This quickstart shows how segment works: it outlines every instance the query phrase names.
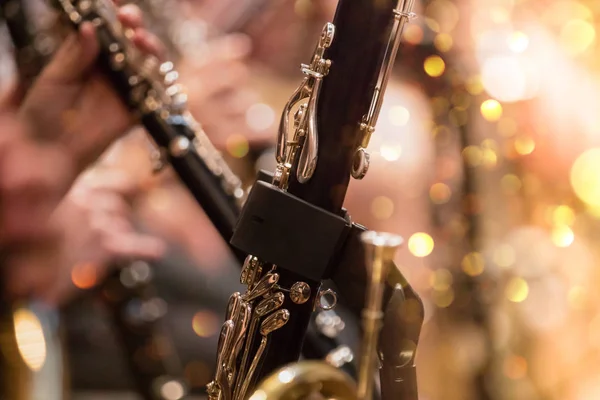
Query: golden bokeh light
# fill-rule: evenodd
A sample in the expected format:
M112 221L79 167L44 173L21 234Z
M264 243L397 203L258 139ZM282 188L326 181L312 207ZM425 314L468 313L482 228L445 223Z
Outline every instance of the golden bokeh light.
M451 286L453 282L453 277L451 273L446 269L441 268L434 271L430 276L430 284L433 289L437 291L447 291Z
M568 299L570 306L574 309L584 309L587 302L587 292L585 288L581 286L573 286L569 291L568 295Z
M424 62L424 69L427 74L432 77L440 77L444 73L446 66L444 61L440 56L434 55L426 58Z
M498 121L502 116L503 112L502 105L496 100L492 99L488 99L482 103L480 108L482 116L488 121L493 122Z
M434 40L434 44L437 49L441 52L447 52L451 50L453 45L453 41L452 36L446 33L439 33L441 34L437 34Z
M385 220L390 219L394 212L394 205L393 201L389 197L383 196L376 196L371 203L371 213L376 219L381 220Z
M518 176L511 174L505 174L501 179L501 185L504 191L510 194L515 194L522 188L522 183Z
M471 95L475 96L480 94L484 92L484 87L480 76L476 75L475 76L471 76L467 79L465 84L467 90Z
M505 294L508 299L512 302L518 303L522 302L527 299L529 292L529 288L528 284L524 279L519 277L515 277L510 280L507 284L505 290Z
M454 300L455 296L452 288L441 291L434 291L432 294L432 298L433 302L437 307L441 308L445 308L450 306Z
M485 262L483 257L480 253L476 252L472 252L465 255L461 263L462 270L469 276L478 276L482 274L485 268Z
M449 33L455 28L459 20L460 15L457 7L451 0L434 0L429 3L425 9L426 21L429 26L435 27L435 29L431 28L436 32L444 32ZM435 20L435 24L431 22Z
M571 168L570 177L571 186L579 199L590 206L600 207L600 148L594 148L586 151L578 157Z
M43 367L47 355L47 351L44 333L41 323L37 316L30 310L24 308L20 308L13 313L14 330L18 350L25 364L33 371L38 371Z
M401 156L402 152L402 148L398 145L395 146L391 145L387 145L385 144L380 146L380 156L385 160L390 162L397 161Z
M561 205L553 209L552 216L552 221L554 225L564 225L571 226L575 221L575 214L574 210L570 207L566 205Z
M449 186L443 183L436 183L431 186L429 193L431 200L434 204L444 204L448 202L452 194L452 192Z
M423 232L419 232L414 234L409 238L408 243L408 248L411 253L412 254L417 257L425 257L431 254L434 248L434 241L432 237L428 234Z
M516 31L509 37L508 42L509 47L513 52L518 53L523 53L528 48L529 44L529 38L524 32Z
M193 317L192 322L192 328L197 335L201 337L206 338L210 337L216 334L219 328L220 324L220 318L214 313L210 311L206 310L201 310L196 313Z
M508 9L502 6L498 5L490 8L489 11L491 19L494 23L499 24L507 23L510 19L510 13Z
M496 153L493 149L489 148L484 148L482 151L482 160L481 164L486 168L489 169L493 169L497 164L498 158Z
M552 230L551 238L553 243L558 247L569 247L573 243L574 239L574 234L570 227L563 225L558 225L560 226L555 226Z
M82 289L89 289L93 287L97 284L98 277L97 276L97 266L93 263L87 262L77 264L72 268L71 273L71 279L73 283L77 288Z
M501 267L506 268L511 267L515 263L516 259L516 254L514 248L510 245L505 244L497 246L493 253L493 260L495 264Z
M462 155L467 164L472 167L475 167L481 164L483 157L483 151L477 146L471 145L462 150Z
M560 44L569 54L574 55L580 54L586 51L595 42L596 32L594 26L589 22L579 19L574 19L567 22L562 28L560 36Z
M398 105L390 108L388 116L391 123L395 126L405 126L409 122L410 118L410 114L409 110L402 106Z
M249 150L249 144L247 139L245 136L238 134L231 134L226 140L226 148L228 153L232 156L236 158L242 158L248 154Z
M520 155L528 155L532 153L535 149L535 142L532 138L528 137L520 137L515 140L514 144L516 152Z

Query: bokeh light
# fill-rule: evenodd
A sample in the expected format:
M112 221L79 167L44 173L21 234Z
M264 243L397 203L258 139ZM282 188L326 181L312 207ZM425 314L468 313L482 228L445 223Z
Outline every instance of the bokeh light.
M444 72L446 67L444 61L440 56L434 55L435 56L430 56L425 60L424 65L424 69L427 74L432 77L440 77Z
M443 183L436 183L431 186L429 193L431 200L434 204L443 204L448 202L452 194L452 192L449 186Z
M509 48L516 53L523 53L528 48L529 44L529 37L525 33L518 31L513 32L508 41Z
M448 290L451 286L453 282L453 277L450 271L446 269L438 269L433 272L430 277L430 284L433 289L437 291L444 291Z
M566 205L561 205L553 209L552 215L552 220L555 225L566 225L571 226L575 221L575 214L574 210L570 207Z
M478 276L482 274L485 268L485 262L483 257L481 253L476 252L472 252L465 255L461 263L462 268L465 273L470 276Z
M520 155L528 155L532 153L535 149L535 142L532 138L528 137L520 137L515 140L514 144L516 152Z
M586 151L578 157L572 166L570 176L571 184L575 193L581 201L591 206L600 207L600 148L594 148Z
M515 249L511 245L507 244L504 244L497 246L493 253L493 260L498 266L502 267L507 268L511 266L515 263L516 257Z
M562 28L560 36L560 43L567 52L572 55L577 55L586 51L593 43L595 41L596 33L594 26L588 22L580 19L574 19L567 22Z
M82 289L89 289L93 287L97 284L97 266L93 263L87 262L77 264L72 268L71 273L71 279L73 283L77 288Z
M394 202L389 197L383 196L378 196L373 199L371 206L371 213L376 219L381 220L387 220L393 215L394 211Z
M401 146L397 145L390 145L385 144L381 145L379 153L382 158L387 161L391 162L399 160L402 154L402 150Z
M518 303L522 302L527 299L529 292L529 285L524 279L519 277L515 277L510 280L507 284L505 290L505 294L508 299L513 302Z
M433 251L434 247L434 241L432 237L428 234L423 232L419 232L412 235L409 239L408 244L408 248L411 253L412 254L417 257L425 257L429 255Z
M410 114L409 110L402 106L398 105L390 108L389 113L389 118L392 125L397 126L405 126L408 122L410 118Z
M210 337L216 334L219 328L220 323L220 318L214 313L210 311L206 310L201 310L196 313L193 317L192 322L192 327L194 331L197 335L201 337L206 338Z
M47 355L46 343L42 326L40 321L35 313L25 308L19 308L13 313L14 330L18 350L25 364L33 371L39 371L45 363Z
M226 146L228 153L232 156L236 158L241 158L247 155L249 150L249 144L248 140L244 135L236 134L232 134L227 138L226 142Z
M274 124L276 116L275 112L269 105L261 103L256 103L249 107L246 112L246 122L248 126L254 131L258 132L263 131L270 128Z
M481 104L480 108L482 116L487 120L493 122L498 121L502 116L503 111L502 106L497 100L492 99L488 99Z
M561 225L553 228L552 233L552 240L555 245L559 247L566 247L570 246L573 242L575 237L573 232L570 227L565 225Z

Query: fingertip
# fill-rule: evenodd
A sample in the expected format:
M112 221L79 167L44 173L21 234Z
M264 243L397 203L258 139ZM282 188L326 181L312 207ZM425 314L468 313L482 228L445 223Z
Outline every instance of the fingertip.
M138 28L140 29L136 29L134 35L132 39L134 45L144 52L154 56L160 60L164 60L166 51L160 40L155 35L142 28Z
M139 7L133 4L127 4L119 8L118 13L118 18L121 23L127 28L135 29L143 26L143 16L142 12Z
M87 21L83 23L82 23L79 29L79 34L81 38L85 40L89 40L95 36L95 29L92 23L88 21Z

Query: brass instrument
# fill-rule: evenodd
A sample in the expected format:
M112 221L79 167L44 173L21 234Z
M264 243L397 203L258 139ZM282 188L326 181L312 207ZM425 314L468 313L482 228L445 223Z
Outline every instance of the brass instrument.
M411 10L415 0L340 0L334 22L326 24L309 64L302 64L301 69L305 77L284 108L280 125L276 158L278 163L270 185L267 178L257 182L250 193L231 241L232 245L249 254L242 270L241 282L248 287L244 294L234 293L230 300L217 351L217 373L207 388L210 400L245 400L298 399L316 389L326 396L362 400L372 398L377 337L383 320L382 303L384 299L383 281L391 259L401 240L397 236L371 233L362 236L372 271L366 279L371 284L365 289L367 306L363 311L364 335L360 360L359 386L355 388L348 376L331 366L312 362L288 365L298 359L310 315L316 307L323 307L325 296L333 296L332 309L336 302L335 291L321 291L321 281L344 270L345 253L352 252L350 240L365 228L352 223L342 206L350 175L357 179L364 177L369 165L367 146L376 124L404 25L414 15ZM421 313L422 304L402 276L397 282L405 282ZM369 31L354 53L363 26ZM409 366L414 359L414 347L404 362ZM396 288L402 294L403 286Z
M326 398L335 398L341 400L372 400L373 379L376 369L376 352L379 334L383 323L383 302L384 284L390 270L393 266L393 259L399 247L403 242L402 238L396 235L371 231L366 231L360 237L365 250L366 262L370 277L365 302L365 307L362 312L362 325L363 335L361 346L359 364L359 374L357 384L346 374L328 363L312 361L302 361L282 368L271 375L260 384L249 400L297 400L305 398L312 393L317 392Z

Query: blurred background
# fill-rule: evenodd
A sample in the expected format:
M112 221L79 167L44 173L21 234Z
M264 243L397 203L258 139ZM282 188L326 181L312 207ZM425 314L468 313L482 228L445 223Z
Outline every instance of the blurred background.
M399 233L407 240L397 264L424 300L427 312L417 356L421 400L511 399L538 400L600 400L600 245L600 58L599 54L600 1L588 0L417 0L417 18L407 27L378 124L370 144L371 168L364 180L352 182L346 205L354 220L371 228ZM260 9L250 0L137 0L147 14L148 26L169 42L170 55L179 60L183 83L189 87L192 110L248 186L257 169L274 167L273 147L280 110L302 78L298 64L308 61L323 24L332 18L336 0L268 0ZM141 227L169 241L171 256L155 265L155 282L169 307L166 318L189 383L199 392L212 377L216 339L227 297L236 290L239 270L203 214L169 172L151 178L147 141L140 132L133 132L109 150L103 162L146 183L134 209ZM111 326L93 298L80 293L79 301L66 303L62 311L67 352L66 363L75 399L130 390L122 353L111 338ZM94 271L82 264L71 269L72 284L84 290L98 284ZM33 351L32 368L55 371L45 353ZM12 73L8 57L3 57L0 72L4 84ZM234 45L217 41L235 32ZM227 62L210 64L214 53Z

